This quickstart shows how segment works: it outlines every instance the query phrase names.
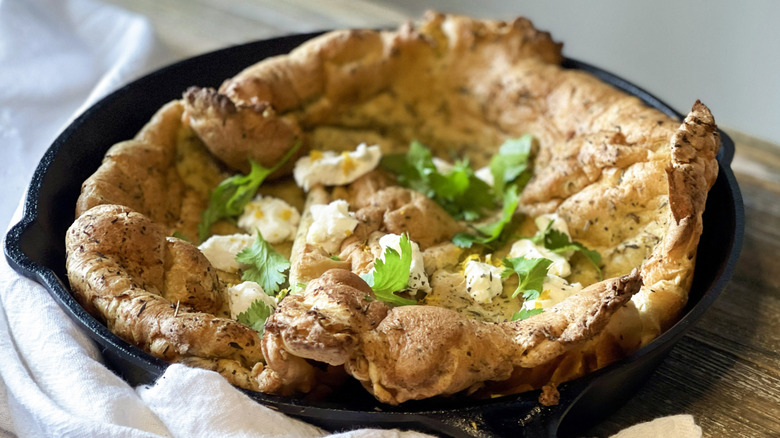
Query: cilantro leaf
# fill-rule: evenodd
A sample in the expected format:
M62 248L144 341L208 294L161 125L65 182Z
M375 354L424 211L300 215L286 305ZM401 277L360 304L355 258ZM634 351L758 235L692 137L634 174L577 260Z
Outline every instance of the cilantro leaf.
M241 278L245 281L253 281L259 284L266 293L273 296L280 290L280 286L287 281L287 277L285 273L290 267L290 263L284 256L279 253L267 242L263 239L261 234L258 229L256 240L251 247L246 248L237 254L236 261L250 265L243 273Z
M189 243L191 243L191 242L188 237L181 232L179 231L174 231L172 235L172 237L180 239L185 241Z
M519 187L524 187L530 178L529 165L529 158L534 140L533 136L526 134L518 138L508 139L499 147L498 154L491 159L490 168L494 181L494 190L498 193L502 193L506 184L513 182L517 183Z
M251 201L260 186L266 178L280 168L300 147L302 143L298 142L286 152L282 159L269 169L250 159L251 169L249 175L234 175L224 180L215 188L210 197L208 208L201 214L201 221L198 226L199 239L203 241L209 234L211 226L216 222L221 219L240 215L247 203Z
M573 242L567 234L552 228L553 221L550 221L544 229L537 232L531 239L535 244L540 245L556 253L560 253L570 251L578 252L588 259L598 271L599 277L603 275L600 267L601 257L597 251L589 249L578 242Z
M529 180L531 175L529 169L529 158L534 138L530 135L525 135L519 138L506 140L499 149L499 153L491 159L490 168L494 180L493 189L495 193L499 193L502 197L503 211L502 217L494 223L476 227L478 234L466 233L457 233L452 240L459 247L469 248L475 243L491 247L495 247L506 239L509 235L507 226L511 223L512 217L519 203L519 193Z
M452 240L455 245L464 248L469 248L475 243L488 246L493 244L502 242L508 236L510 229L508 226L511 222L519 203L518 187L512 183L504 193L503 200L503 204L502 217L495 222L480 226L474 227L479 234L477 235L464 232L460 232L455 235Z
M544 308L540 308L536 309L523 309L513 314L511 320L513 321L520 320L524 320L530 317L544 312Z
M400 254L393 248L386 248L383 254L384 260L381 258L375 260L374 269L366 274L361 275L362 279L367 282L374 292L377 298L396 305L411 305L416 304L415 300L408 299L395 295L394 292L404 290L408 284L411 269L412 257L412 251L411 242L406 234L403 234L399 242L400 250Z
M245 311L237 315L236 320L239 322L247 325L258 332L262 336L266 319L273 313L273 309L266 303L263 300L259 299L252 302L249 308Z
M527 259L523 257L517 257L513 258L504 258L503 262L506 268L502 273L502 277L507 277L516 272L520 280L517 288L512 295L513 298L522 293L524 300L533 300L538 299L543 289L543 284L552 261L545 258L537 258Z
M413 141L407 153L403 154L388 155L382 158L382 166L396 174L399 183L406 187L424 194L434 200L452 216L457 219L473 220L482 216L484 211L495 207L492 188L486 183L477 177L466 160L457 161L452 169L442 173L435 167L431 150L418 141Z

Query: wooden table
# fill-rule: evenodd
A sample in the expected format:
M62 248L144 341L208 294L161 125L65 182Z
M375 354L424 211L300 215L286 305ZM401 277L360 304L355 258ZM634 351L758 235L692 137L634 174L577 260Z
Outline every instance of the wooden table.
M628 426L661 416L685 413L692 414L706 437L780 437L780 288L780 146L766 143L725 128L737 144L733 167L744 198L747 223L742 254L732 280L715 304L692 330L684 337L652 376L629 402L586 434L590 436L608 436ZM325 2L299 0L277 1L201 0L195 1L173 0L162 2L155 0L107 0L112 3L148 16L164 42L181 57L251 40L292 33L343 27L379 27L397 24L413 12L405 14L383 2L362 0Z

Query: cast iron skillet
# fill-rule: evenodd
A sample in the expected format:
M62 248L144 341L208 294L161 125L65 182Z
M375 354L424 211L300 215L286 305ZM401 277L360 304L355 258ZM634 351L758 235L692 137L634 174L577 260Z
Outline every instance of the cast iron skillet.
M407 428L449 436L468 437L506 436L571 436L594 424L623 403L646 379L672 347L715 300L732 274L741 247L744 225L743 203L736 181L729 167L734 153L734 143L721 131L723 146L719 155L720 173L708 199L694 281L683 317L676 325L633 355L584 377L560 386L560 404L546 408L537 402L538 392L485 400L461 398L442 398L406 403L396 407L380 404L355 383L330 399L317 401L280 397L249 391L244 392L260 403L334 431L366 426ZM27 196L22 220L8 232L4 250L11 266L24 275L42 283L70 317L97 342L108 365L131 384L151 383L165 371L166 363L121 340L82 308L71 295L65 272L65 231L73 220L74 208L82 182L97 169L107 149L114 143L131 138L164 103L180 97L188 85L216 86L245 67L266 57L286 53L317 34L305 34L260 41L228 48L185 60L150 74L122 88L96 103L64 130L44 155L33 177ZM566 60L565 67L587 71L667 114L681 119L681 115L643 90L615 76L582 62Z

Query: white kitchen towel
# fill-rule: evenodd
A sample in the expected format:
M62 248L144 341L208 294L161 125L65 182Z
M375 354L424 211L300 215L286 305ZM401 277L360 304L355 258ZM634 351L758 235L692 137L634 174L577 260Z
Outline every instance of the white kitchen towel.
M328 433L257 404L213 372L174 365L153 385L133 388L105 367L95 344L74 325L41 285L14 272L3 257L0 266L0 436L34 437L319 437ZM173 60L155 38L153 30L145 18L93 0L0 0L0 107L0 139L4 153L2 168L2 203L9 215L0 217L5 222L13 211L12 225L21 218L21 206L18 202L39 158L65 124L92 103L124 83ZM393 430L359 430L336 435L342 437L409 437L423 434Z

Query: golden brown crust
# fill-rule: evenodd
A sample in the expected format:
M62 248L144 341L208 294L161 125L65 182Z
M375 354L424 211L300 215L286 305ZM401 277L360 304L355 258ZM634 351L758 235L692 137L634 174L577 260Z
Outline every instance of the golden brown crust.
M301 358L337 365L346 364L346 370L364 384L381 402L396 404L409 400L456 393L487 380L506 380L517 366L531 367L542 364L590 338L604 327L613 312L624 304L640 288L641 280L637 271L623 277L598 283L534 318L500 324L488 323L471 319L453 310L435 306L406 306L392 308L376 299L370 288L358 276L347 270L336 269L329 271L310 283L302 295L294 295L283 301L267 323L263 347L269 360L262 379L270 386L261 386L260 391L289 392L304 390L311 385L310 373L304 379L298 371Z
M191 126L218 157L227 165L244 173L248 173L250 169L249 158L269 168L282 159L287 150L302 139L302 133L295 119L287 117L276 117L273 108L266 103L236 104L224 95L219 94L213 89L192 87L184 94L185 114ZM280 169L279 174L291 169Z
M80 303L89 311L100 316L112 331L127 341L169 361L186 361L194 357L214 364L231 362L241 369L243 375L250 375L256 365L263 366L259 334L245 325L232 320L214 316L221 306L220 284L216 271L199 251L190 244L175 238L167 238L161 226L129 208L115 205L99 205L82 214L69 229L66 236L67 268L70 283Z
M642 288L625 307L617 311L605 329L581 347L574 349L535 369L518 368L506 382L490 385L490 390L510 393L541 386L548 383L558 384L586 374L624 357L651 341L676 322L687 301L694 270L696 251L703 226L702 217L706 202L706 193L717 178L718 166L715 158L720 145L720 138L711 113L704 105L697 101L684 121L648 160L634 162L619 169L623 178L609 178L602 176L603 184L594 184L563 202L556 211L566 218L573 236L592 248L598 249L604 257L605 274L611 277L641 262Z
M112 204L126 206L149 217L152 221L165 227L170 236L177 231L191 240L196 240L201 211L205 209L210 191L226 176L216 165L213 158L204 155L204 147L187 126L182 124L183 107L180 101L174 101L163 106L132 140L121 142L111 147L106 154L98 170L83 183L76 207L76 218L94 206ZM187 160L181 160L184 154L188 155Z
M186 118L213 153L228 164L239 169L247 169L246 156L264 163L277 159L303 135L304 145L323 149L353 148L352 144L319 144L320 129L330 127L340 130L367 128L385 133L383 142L405 144L416 138L432 145L446 145L467 149L483 161L487 150L500 142L494 129L484 126L485 104L491 101L498 89L484 90L486 72L492 72L488 80L494 87L514 85L499 83L505 69L517 66L561 62L560 44L554 42L547 33L536 31L528 20L518 19L512 22L475 20L460 16L429 14L419 26L407 25L395 32L356 30L331 32L304 44L289 54L264 61L248 68L222 85L218 95L210 90L208 98L198 99L189 92L184 100ZM261 127L275 126L279 135Z

